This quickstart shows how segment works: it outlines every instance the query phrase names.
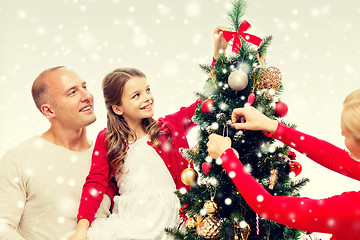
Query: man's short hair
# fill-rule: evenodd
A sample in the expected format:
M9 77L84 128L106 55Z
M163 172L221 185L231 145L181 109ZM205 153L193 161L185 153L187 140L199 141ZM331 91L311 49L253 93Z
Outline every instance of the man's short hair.
M45 80L49 77L49 74L59 69L61 69L66 68L63 66L59 66L47 69L40 73L33 83L31 91L32 92L32 96L36 106L42 114L41 106L46 103L47 103L48 99L47 94L47 88L48 88L47 84Z

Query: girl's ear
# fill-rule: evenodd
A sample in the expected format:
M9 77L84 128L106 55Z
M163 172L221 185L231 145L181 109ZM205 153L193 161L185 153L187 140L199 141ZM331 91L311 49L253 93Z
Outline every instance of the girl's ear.
M122 115L123 113L123 111L120 106L114 105L111 106L114 113L118 115Z

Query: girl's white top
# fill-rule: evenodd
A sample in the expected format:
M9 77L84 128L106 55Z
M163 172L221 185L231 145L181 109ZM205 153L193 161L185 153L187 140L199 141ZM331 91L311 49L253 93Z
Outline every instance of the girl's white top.
M116 174L115 177L119 190L120 196L115 196L113 214L107 219L95 219L88 231L88 240L129 240L131 239L154 240L172 239L163 231L167 227L175 227L181 222L178 213L180 205L179 200L175 194L176 187L171 175L167 169L165 164L154 148L148 145L147 142L149 138L148 135L130 144L125 160L124 166L121 174Z

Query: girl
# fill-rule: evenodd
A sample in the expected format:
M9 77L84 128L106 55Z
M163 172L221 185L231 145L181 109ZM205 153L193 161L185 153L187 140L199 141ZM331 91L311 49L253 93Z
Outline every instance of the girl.
M107 112L107 128L98 134L92 158L92 167L84 185L79 210L77 231L70 239L114 239L166 239L164 228L177 226L179 222L178 210L180 206L179 201L174 191L181 188L190 188L181 182L181 172L188 166L187 162L179 152L179 148L189 148L186 135L195 124L191 119L195 112L196 107L201 101L197 101L188 107L183 107L180 111L162 118L157 121L153 119L154 111L154 97L147 82L145 74L135 68L119 68L108 74L103 81L103 90ZM121 196L115 196L113 214L107 219L93 219L109 181L114 176ZM219 50L224 50L227 46L221 32L222 27L217 27L214 32L214 50L217 58Z
M270 195L250 174L245 171L244 167L231 149L231 140L218 135L210 135L208 145L208 151L211 157L215 159L221 156L223 168L229 173L234 171L235 175L232 179L241 194L255 212L267 219L295 228L312 232L320 232L333 234L331 240L349 240L360 239L360 192L348 192L328 198L319 200L297 197L275 196ZM232 116L234 128L259 131L264 130L274 134L273 137L288 145L292 146L301 153L305 153L309 158L334 171L360 181L360 88L347 96L343 104L343 109L341 115L341 124L342 134L345 139L345 144L349 152L341 149L331 144L288 127L274 120L270 119L252 107L234 109ZM245 123L236 123L239 117L245 117Z

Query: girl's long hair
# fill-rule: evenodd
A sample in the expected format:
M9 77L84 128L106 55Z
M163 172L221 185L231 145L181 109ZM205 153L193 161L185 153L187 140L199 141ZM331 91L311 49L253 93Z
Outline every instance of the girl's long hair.
M108 146L107 159L111 167L118 173L120 173L124 163L127 150L129 144L128 139L130 138L136 140L136 134L129 126L123 117L123 116L115 114L112 108L113 104L119 106L122 104L121 100L123 93L125 84L132 78L135 77L146 78L145 74L139 70L134 68L118 68L105 76L102 86L105 103L107 110L107 138ZM158 146L161 144L156 138L165 132L159 130L158 122L152 118L142 119L142 126L146 133L148 134L153 145Z

